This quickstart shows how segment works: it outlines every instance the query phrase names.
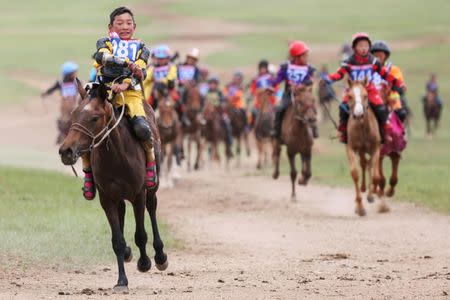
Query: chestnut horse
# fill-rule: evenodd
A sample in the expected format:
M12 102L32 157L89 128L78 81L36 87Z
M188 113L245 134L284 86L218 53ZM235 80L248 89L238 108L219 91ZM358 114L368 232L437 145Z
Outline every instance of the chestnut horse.
M347 126L348 141L346 147L347 156L350 166L351 175L354 183L356 195L356 205L355 212L360 216L366 216L366 211L362 202L362 197L361 192L366 190L365 171L366 167L368 168L369 180L369 189L367 198L370 203L374 201L373 195L380 183L380 159L381 139L379 131L379 125L373 112L369 105L368 95L365 87L368 81L349 81L349 88L348 92L349 98L348 102L350 115ZM380 191L378 189L381 202L379 212L385 212L389 210ZM359 174L357 166L357 156L360 160L362 179L361 188L359 185Z
M262 169L263 163L267 165L268 158L269 156L267 147L270 143L270 139L274 115L272 102L270 102L273 92L269 90L259 90L256 96L258 99L260 107L258 114L254 123L254 132L256 140L257 148L258 152L257 169Z
M136 223L135 242L140 252L140 257L137 263L138 271L147 272L151 266L151 261L146 252L147 235L144 225L145 209L149 212L153 233L153 243L156 267L160 270L166 269L168 264L167 255L163 252L164 245L160 237L156 218L157 198L156 194L157 186L154 190L148 191L145 184L146 170L146 159L143 147L135 135L129 121L116 117L113 105L107 101L108 95L106 85L96 83L79 104L72 114L72 127L59 150L62 162L66 165L73 165L83 153L90 152L91 163L97 189L99 193L100 203L105 213L111 228L112 236L112 246L117 258L118 268L118 281L115 287L118 291L127 290L128 282L124 266L124 261L130 261L132 257L131 248L127 246L124 235L125 199L132 203ZM155 157L159 159L159 136L153 111L149 105L145 102L144 107L151 129L154 141ZM124 108L122 106L122 117Z
M289 157L291 185L292 185L291 196L292 201L296 200L295 182L297 177L297 172L295 164L296 155L300 154L302 162L302 176L298 181L298 185L306 185L311 176L311 157L313 141L312 131L310 125L316 121L316 115L315 100L312 91L312 87L308 86L299 86L292 89L291 94L292 104L287 108L282 122L281 133L281 140L286 145L288 158ZM274 168L273 178L276 179L279 177L279 169L281 146L281 141L274 138L273 145L273 156Z
M185 84L186 102L184 105L184 113L188 123L183 129L183 133L187 138L187 164L188 170L191 170L191 157L192 143L196 144L196 156L194 166L194 170L198 170L200 166L201 156L202 151L201 134L201 120L202 101L200 92L195 84L189 83Z
M167 177L167 183L168 187L173 187L173 180L171 172L173 161L173 156L176 155L178 163L180 160L180 152L182 140L182 132L181 123L175 110L175 105L172 99L166 97L165 99L160 99L158 108L159 118L158 116L157 121L161 142L161 166L165 160L167 164L166 172L160 172L166 175L160 178Z

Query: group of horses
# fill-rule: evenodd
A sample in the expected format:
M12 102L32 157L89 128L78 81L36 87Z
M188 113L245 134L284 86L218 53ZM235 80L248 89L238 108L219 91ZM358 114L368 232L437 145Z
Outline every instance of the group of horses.
M120 291L127 288L128 282L123 263L132 260L131 248L127 246L123 233L126 199L132 204L136 221L135 242L141 252L136 267L143 272L150 270L151 262L146 252L147 234L144 227L145 210L149 212L153 233L154 259L158 270L167 269L168 262L163 243L159 234L156 214L158 186L149 192L145 185L145 154L128 121L120 116L108 99L107 87L102 84L92 84L87 90L79 89L82 99L71 114L71 126L59 150L62 162L67 165L74 165L81 155L89 151L101 205L105 212L112 231L112 246L117 258L119 274L116 289ZM222 125L223 109L227 112L232 124L237 156L240 156L242 140L246 143L247 154L249 154L248 133L238 111L229 106L218 108L208 102L204 103L197 87L189 83L185 88L186 95L182 110L184 121L180 120L175 103L165 91L155 94L158 98L158 114L147 103L143 103L152 132L158 173L160 173L162 161L166 160L169 173L174 156L178 163L183 159L183 140L187 146L185 158L188 169L192 170L192 147L196 146L193 170L200 169L203 161L202 154L207 147L211 160L219 160L220 142L225 145L225 155L228 162L232 157L232 150L226 140L226 132ZM383 196L394 196L401 151L395 148L383 149L388 143L382 145L378 122L369 105L365 82L349 81L349 99L350 117L348 123L348 142L345 147L355 188L355 211L360 217L366 214L361 195L368 189L367 200L373 203L375 193L380 199L379 212L388 212L389 208ZM286 110L281 127L281 136L278 140L271 137L274 109L270 100L271 90L262 90L258 92L260 107L259 112L253 123L253 129L258 151L257 169L267 165L271 155L273 160L273 178L277 179L280 174L280 155L282 147L286 147L290 166L291 194L293 200L296 196L296 184L306 185L311 177L311 162L314 139L311 130L311 124L316 121L316 102L312 87L302 86L291 90L291 104ZM386 155L391 158L392 174L389 181L389 189L385 193L386 181L383 172L383 159ZM295 159L299 153L301 158L301 176L297 182L297 171ZM366 170L369 177L366 182Z

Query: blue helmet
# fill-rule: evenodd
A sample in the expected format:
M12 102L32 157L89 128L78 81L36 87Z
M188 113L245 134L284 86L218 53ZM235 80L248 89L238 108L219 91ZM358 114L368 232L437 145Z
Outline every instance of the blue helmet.
M69 61L66 62L65 61L61 67L61 72L63 76L66 76L75 72L78 71L78 67L79 68L77 64L73 62Z
M170 49L167 45L163 44L158 46L153 50L153 54L155 58L162 59L171 57L170 56Z

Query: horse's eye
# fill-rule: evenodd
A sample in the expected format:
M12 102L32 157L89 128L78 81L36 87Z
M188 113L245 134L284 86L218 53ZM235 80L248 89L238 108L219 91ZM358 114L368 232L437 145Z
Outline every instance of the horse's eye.
M94 123L96 123L100 118L100 116L96 115L95 115L91 118L91 122Z

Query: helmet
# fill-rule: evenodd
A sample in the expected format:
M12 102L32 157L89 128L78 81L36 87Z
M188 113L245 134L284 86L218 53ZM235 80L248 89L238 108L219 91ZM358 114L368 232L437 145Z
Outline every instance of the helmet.
M269 64L267 60L264 59L260 61L258 65L259 70L260 68L264 68L268 69Z
M197 60L199 59L199 50L198 48L194 48L185 56L193 58Z
M170 56L170 52L171 52L169 47L168 46L163 44L158 46L153 50L153 54L155 58L162 59L171 57Z
M215 76L211 76L210 78L209 76L208 83L212 83L215 82L213 83L219 84L220 82L219 78Z
M65 61L61 67L61 72L63 76L66 76L75 72L78 71L78 67L79 68L77 64L73 62L69 61L66 62Z
M236 70L235 72L234 70L233 77L243 78L244 76L243 72L239 70Z
M358 41L363 40L367 40L369 42L369 46L371 46L371 42L370 38L368 34L364 32L356 32L352 37L352 48L356 48L355 47Z
M289 52L291 56L299 56L309 51L309 49L307 45L304 42L300 41L294 41L290 43L289 48Z
M276 73L277 71L277 67L273 64L269 64L268 69L269 73Z
M391 52L391 51L388 45L385 41L375 41L371 47L371 53L378 52L376 51L381 51L385 53L387 57L389 57Z

